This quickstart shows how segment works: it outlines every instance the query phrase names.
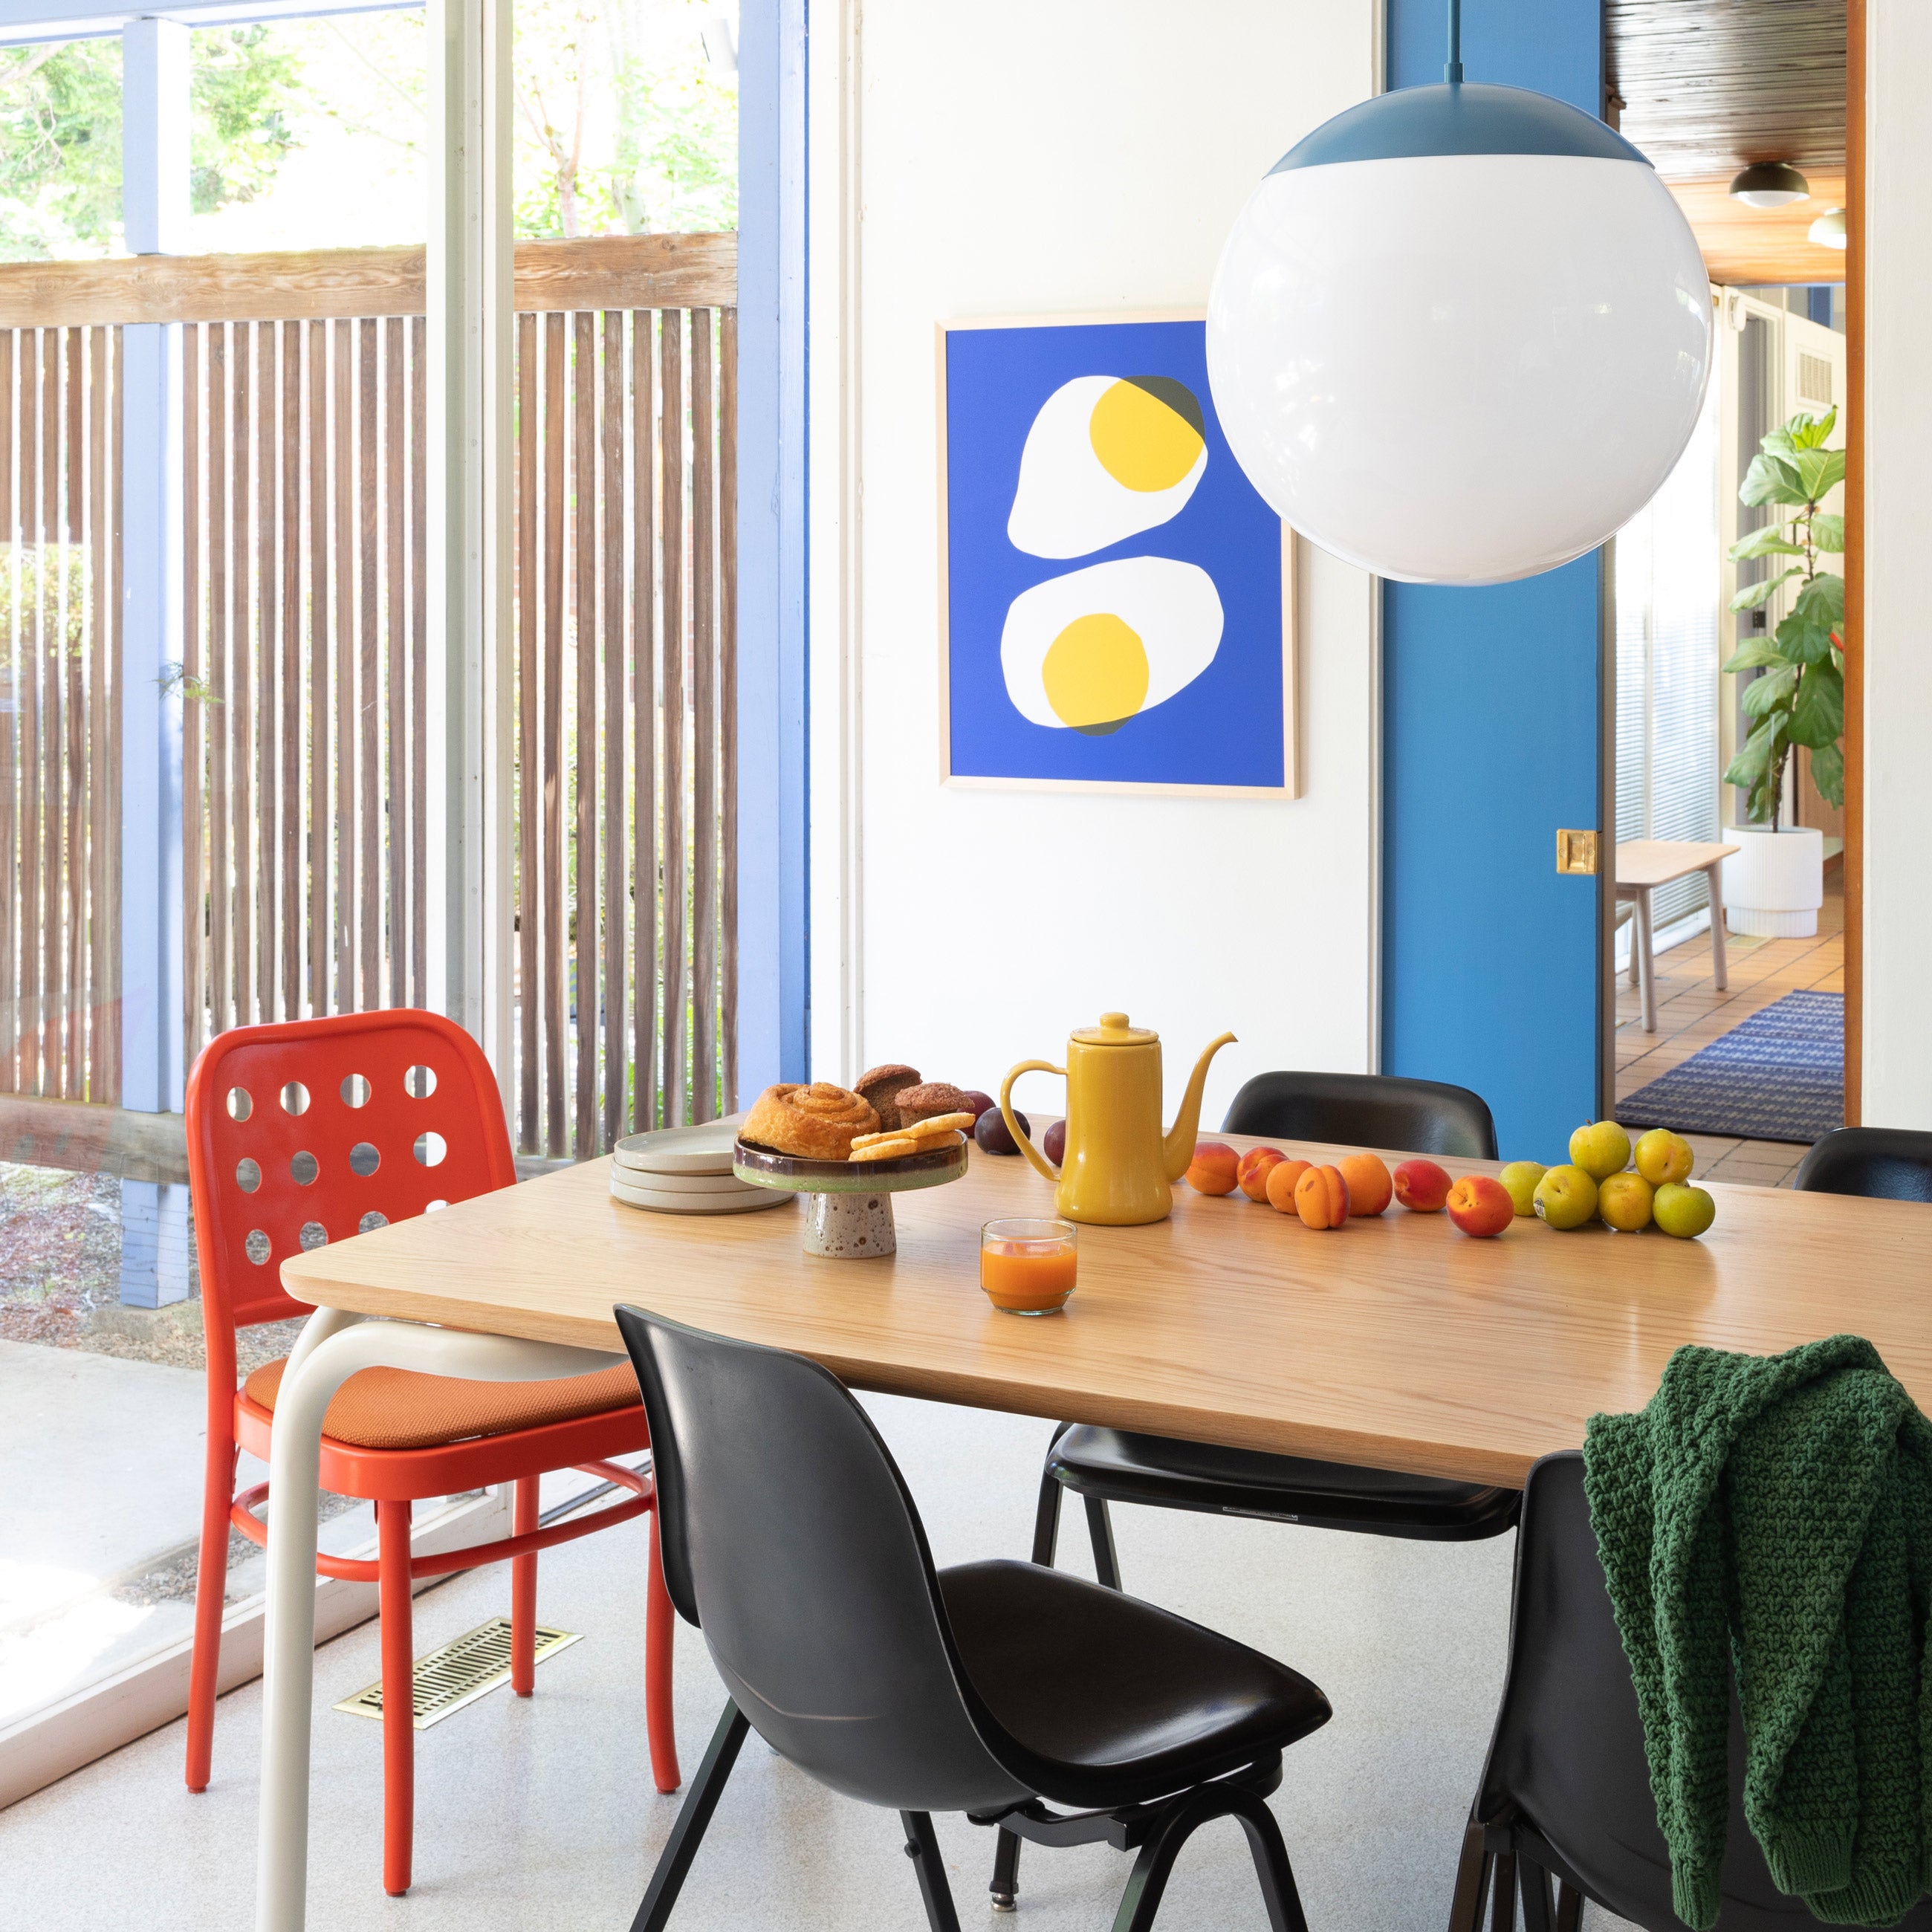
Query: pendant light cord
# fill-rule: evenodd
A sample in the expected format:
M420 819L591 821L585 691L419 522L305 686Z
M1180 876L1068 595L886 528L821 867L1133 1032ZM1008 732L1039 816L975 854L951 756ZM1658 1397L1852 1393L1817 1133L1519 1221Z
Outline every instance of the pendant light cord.
M1459 86L1463 80L1463 69L1461 58L1461 0L1448 0L1448 58L1444 74L1445 83Z

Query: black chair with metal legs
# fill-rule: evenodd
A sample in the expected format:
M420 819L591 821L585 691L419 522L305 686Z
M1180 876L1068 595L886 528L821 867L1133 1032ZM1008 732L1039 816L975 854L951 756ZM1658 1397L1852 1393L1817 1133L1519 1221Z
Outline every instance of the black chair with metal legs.
M1327 1721L1330 1707L1316 1685L1247 1646L1134 1599L1030 1564L995 1560L934 1570L918 1515L896 1464L862 1409L830 1373L803 1358L710 1335L626 1306L616 1316L638 1373L652 1433L665 1581L678 1611L701 1630L730 1698L634 1922L633 1932L662 1932L748 1727L798 1767L842 1793L898 1812L932 1932L957 1932L958 1923L929 1814L956 1810L998 1831L994 1904L1012 1904L1022 1840L1050 1845L1104 1841L1138 1853L1114 1928L1141 1932L1152 1925L1175 1855L1202 1824L1232 1816L1245 1832L1273 1932L1306 1932L1285 1847L1264 1797L1280 1783L1282 1750Z
M1119 1572L1108 1505L1115 1502L1234 1515L1419 1540L1474 1541L1502 1533L1516 1520L1517 1493L1505 1489L1180 1441L1085 1425L1061 1424L1049 1445L1039 1498L1032 1560L1051 1567L1055 1558L1062 1490L1083 1497L1099 1580L1118 1588ZM1222 1126L1226 1132L1492 1160L1497 1156L1494 1125L1486 1103L1470 1090L1441 1083L1380 1076L1274 1072L1251 1078L1237 1094Z
M1492 1903L1494 1932L1508 1932L1520 1904L1526 1932L1574 1932L1582 1898L1652 1932L1683 1932L1673 1911L1669 1856L1658 1824L1636 1695L1607 1594L1585 1495L1580 1451L1547 1456L1532 1466L1525 1489L1516 1552L1509 1664L1489 1755L1466 1836L1450 1914L1450 1932L1480 1932L1486 1903ZM1724 1932L1797 1932L1818 1924L1801 1900L1778 1891L1742 1814L1745 1750L1734 1696L1730 1749L1731 1812L1719 1923ZM1920 1904L1900 1923L1913 1932L1932 1930L1932 1906Z
M1813 1146L1801 1164L1792 1184L1795 1189L1932 1204L1932 1132L1853 1126L1828 1132Z

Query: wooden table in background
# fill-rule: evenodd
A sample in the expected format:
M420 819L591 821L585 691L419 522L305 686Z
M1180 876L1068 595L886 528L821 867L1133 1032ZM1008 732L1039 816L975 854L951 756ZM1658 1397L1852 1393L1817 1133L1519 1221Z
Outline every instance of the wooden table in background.
M1733 844L1644 840L1620 842L1616 848L1615 896L1634 903L1635 922L1630 970L1632 982L1640 986L1643 1030L1652 1034L1657 1030L1654 982L1653 897L1654 890L1701 870L1707 874L1714 986L1719 992L1728 988L1721 873L1721 860L1741 849Z
M1515 1486L1538 1455L1580 1444L1588 1414L1641 1407L1675 1348L1690 1342L1762 1354L1846 1329L1867 1335L1922 1405L1932 1405L1932 1210L1912 1204L1716 1184L1717 1224L1698 1242L1592 1228L1563 1234L1520 1220L1498 1239L1465 1238L1443 1214L1388 1214L1320 1234L1240 1195L1212 1199L1178 1188L1172 1218L1149 1227L1079 1229L1079 1286L1064 1316L1022 1321L994 1311L976 1285L978 1229L990 1217L1051 1211L1050 1189L1019 1160L975 1154L958 1183L896 1198L899 1252L890 1259L840 1262L804 1256L796 1209L728 1216L658 1216L614 1202L602 1160L288 1259L281 1272L290 1293L320 1307L284 1382L274 1437L259 1928L290 1932L302 1925L313 1605L314 1444L329 1392L370 1362L502 1378L574 1372L620 1344L611 1308L626 1301L702 1328L811 1355L856 1388ZM1451 1172L1496 1171L1493 1163L1444 1160Z

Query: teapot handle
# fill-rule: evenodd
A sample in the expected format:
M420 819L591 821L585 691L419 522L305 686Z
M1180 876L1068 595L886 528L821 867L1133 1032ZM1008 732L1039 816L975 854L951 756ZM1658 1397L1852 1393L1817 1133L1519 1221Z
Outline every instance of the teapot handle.
M998 1102L1004 1122L1022 1153L1036 1171L1050 1182L1058 1183L1060 1172L1044 1158L1018 1125L1010 1100L1011 1089L1019 1076L1030 1071L1043 1071L1065 1078L1065 1070L1040 1060L1033 1060L1020 1063L1010 1070L1003 1084Z

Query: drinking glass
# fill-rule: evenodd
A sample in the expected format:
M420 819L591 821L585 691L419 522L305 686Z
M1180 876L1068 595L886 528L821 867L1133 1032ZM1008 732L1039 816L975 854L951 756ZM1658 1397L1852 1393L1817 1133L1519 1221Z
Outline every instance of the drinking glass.
M982 1226L980 1254L980 1285L998 1310L1012 1314L1035 1317L1060 1312L1075 1288L1076 1273L1076 1228L1072 1222L1057 1218L1016 1217L992 1220Z

